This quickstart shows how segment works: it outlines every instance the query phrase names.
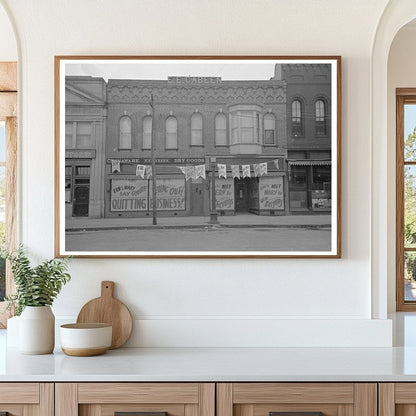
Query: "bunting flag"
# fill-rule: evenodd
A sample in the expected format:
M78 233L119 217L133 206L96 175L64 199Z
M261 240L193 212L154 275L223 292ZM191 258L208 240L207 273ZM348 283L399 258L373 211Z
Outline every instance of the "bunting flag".
M140 165L138 164L136 168L136 176L140 176L143 180L144 179L145 173L145 167L146 169L145 165Z
M145 174L147 179L148 179L152 177L152 167L151 165L147 165L146 167L145 165Z
M120 160L117 160L111 159L111 172L113 173L117 173L115 172L121 173Z
M232 177L235 178L240 178L240 166L238 165L231 165Z
M254 175L255 177L259 177L260 175L260 164L255 164L253 165Z
M182 166L178 166L178 167L185 176L186 174L186 167Z
M275 159L273 162L276 168L279 170L279 159Z
M267 166L267 162L263 162L265 163L260 163L259 166L259 172L260 176L267 175L268 171Z
M201 165L199 165L195 166L195 177L196 179L200 177L204 179L206 178L205 164Z
M226 165L224 164L218 164L218 174L219 178L224 177L222 178L226 178Z
M195 167L193 166L186 166L185 175L185 179L187 180L192 179L196 179L195 172Z
M250 174L250 165L242 165L242 168L243 178L248 177L252 176Z

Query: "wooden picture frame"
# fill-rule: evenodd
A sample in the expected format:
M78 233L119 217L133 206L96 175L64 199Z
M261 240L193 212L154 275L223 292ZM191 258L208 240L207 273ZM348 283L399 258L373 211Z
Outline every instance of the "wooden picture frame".
M291 258L339 258L341 254L341 57L334 56L55 56L55 159L56 163L55 210L55 256L105 257L186 258L214 257Z

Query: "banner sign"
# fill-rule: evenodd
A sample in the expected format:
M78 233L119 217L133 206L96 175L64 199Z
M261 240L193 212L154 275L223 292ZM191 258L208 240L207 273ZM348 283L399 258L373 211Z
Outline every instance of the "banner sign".
M158 164L205 164L205 158L155 158L155 163ZM110 164L114 160L118 161L122 164L152 164L152 158L108 158L106 162Z
M283 177L263 177L259 179L259 189L260 209L275 210L284 210L284 198Z
M147 210L148 192L148 180L132 179L113 179L111 182L111 191L110 210L113 212L126 212L145 211Z
M234 210L234 180L230 178L228 179L216 179L215 182L216 206L216 210Z
M79 150L73 149L75 150L65 150L65 158L68 159L95 159L96 157L96 151L95 149L87 150Z
M157 179L156 183L157 203L156 207L158 211L185 210L185 179L172 179L168 178L166 179ZM149 210L153 209L152 187L152 183L150 180L149 195Z

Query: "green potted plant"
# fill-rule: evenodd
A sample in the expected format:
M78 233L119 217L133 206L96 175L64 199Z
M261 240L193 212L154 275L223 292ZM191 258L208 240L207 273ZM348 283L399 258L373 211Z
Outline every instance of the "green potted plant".
M14 310L14 314L19 316L19 351L28 354L44 354L51 353L54 348L54 341L55 319L51 307L53 302L63 287L70 279L68 271L68 258L47 260L33 267L23 246L19 246L16 250L4 254L10 263L16 287L15 293L5 297L9 310Z

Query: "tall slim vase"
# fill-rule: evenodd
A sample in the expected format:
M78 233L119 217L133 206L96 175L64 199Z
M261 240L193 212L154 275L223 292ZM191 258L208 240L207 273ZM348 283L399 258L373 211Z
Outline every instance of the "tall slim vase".
M21 315L19 321L19 351L24 354L48 354L53 352L55 336L55 318L50 306L26 306Z

